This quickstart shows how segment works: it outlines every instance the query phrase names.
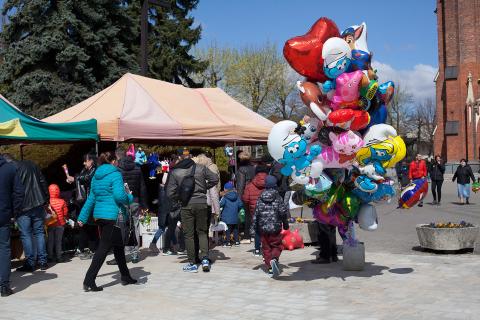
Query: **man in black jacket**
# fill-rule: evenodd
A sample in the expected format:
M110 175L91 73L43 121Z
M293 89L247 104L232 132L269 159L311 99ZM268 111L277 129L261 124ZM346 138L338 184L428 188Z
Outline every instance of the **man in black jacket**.
M17 168L17 173L21 182L25 189L25 195L22 207L22 212L18 215L16 219L21 235L22 242L26 259L24 265L16 270L22 272L34 272L36 265L36 257L41 270L45 270L48 268L47 261L47 256L45 238L44 223L46 216L44 205L48 203L48 189L46 181L41 172L39 167L34 163L30 161L18 161L13 163ZM36 251L35 255L32 239L35 241ZM7 162L14 160L8 157Z
M186 272L198 272L198 268L196 262L196 254L194 237L196 232L198 235L202 268L204 272L210 271L210 261L208 257L208 221L207 190L217 185L219 177L201 164L197 164L186 155L183 159L174 166L166 187L167 191L167 195L172 202L172 207L178 206L180 193L182 192L182 181L188 176L193 174L195 182L193 193L187 205L181 208L181 216L182 226L185 236L185 241L189 263L182 269Z
M13 217L21 211L24 197L24 188L18 176L16 167L13 164L7 163L4 157L0 155L0 284L1 296L5 297L10 295L14 292L10 289L11 251L10 244L10 230Z
M139 215L141 209L148 209L147 192L143 174L140 168L136 166L134 160L131 156L127 156L125 148L119 147L116 151L116 156L118 160L118 168L122 175L125 184L126 182L134 198L132 204L130 204L130 223L123 224L127 226L124 234L127 242L130 230L135 233L136 245L132 246L127 246L126 249L131 255L131 259L132 263L139 263L140 226ZM116 264L115 258L107 262L108 265Z

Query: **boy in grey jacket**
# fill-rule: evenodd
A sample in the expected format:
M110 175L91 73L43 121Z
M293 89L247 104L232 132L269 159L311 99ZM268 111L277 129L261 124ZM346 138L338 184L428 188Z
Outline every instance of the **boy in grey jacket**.
M269 276L274 277L279 275L280 271L278 266L278 262L282 249L282 236L281 234L282 228L288 231L289 227L287 218L288 214L288 209L279 193L276 189L277 185L277 180L274 176L268 175L265 181L265 189L259 198L257 202L252 225L251 234L255 234L256 230L261 236L262 250L265 263L268 269Z

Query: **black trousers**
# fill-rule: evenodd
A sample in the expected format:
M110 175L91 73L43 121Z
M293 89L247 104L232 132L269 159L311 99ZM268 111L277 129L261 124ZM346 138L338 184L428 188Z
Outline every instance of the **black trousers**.
M320 257L327 260L337 255L336 234L336 227L334 226L323 224L317 222L319 229L318 239L320 248Z
M87 224L85 224L81 229L80 227L79 236L79 250L83 252L87 247L91 252L94 252L98 246L99 240L98 233L98 229L97 225Z
M434 201L436 201L441 202L441 192L443 181L444 180L431 180L431 189Z
M128 277L130 276L126 261L121 229L115 226L115 221L99 219L96 222L100 229L100 240L99 245L95 253L90 266L85 277L84 284L90 285L94 284L99 271L105 261L108 253L113 247L114 256L122 277Z

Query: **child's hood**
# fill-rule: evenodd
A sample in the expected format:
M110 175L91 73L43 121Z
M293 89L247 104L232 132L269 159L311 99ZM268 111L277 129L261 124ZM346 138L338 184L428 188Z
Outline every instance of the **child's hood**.
M51 185L50 185L48 189L49 191L50 198L59 198L60 196L60 190L58 186L59 185L53 184Z
M273 189L267 189L261 194L260 198L263 202L267 203L271 203L272 202L276 199L278 192L277 190Z

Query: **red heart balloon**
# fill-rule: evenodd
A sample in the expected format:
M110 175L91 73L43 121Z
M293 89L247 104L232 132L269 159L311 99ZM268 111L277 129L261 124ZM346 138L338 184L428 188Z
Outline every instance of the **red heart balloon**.
M323 82L329 79L324 75L323 68L322 49L325 41L332 37L339 37L339 29L333 21L327 18L323 17L318 20L315 23L305 35L292 38L286 41L283 50L284 56L292 68L300 74L306 77L311 81Z

